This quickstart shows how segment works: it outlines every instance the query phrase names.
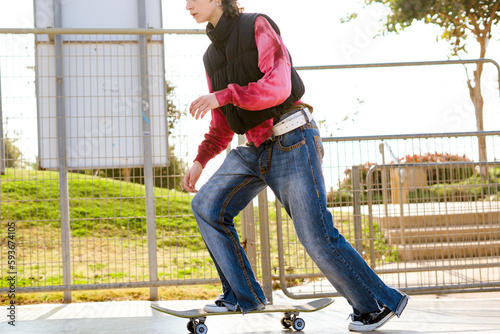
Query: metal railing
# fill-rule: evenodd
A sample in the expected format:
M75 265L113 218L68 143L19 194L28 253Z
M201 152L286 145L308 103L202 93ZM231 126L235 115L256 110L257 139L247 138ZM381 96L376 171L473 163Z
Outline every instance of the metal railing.
M64 192L60 191L61 174L49 171L38 171L25 167L31 161L20 156L24 166L9 165L0 182L2 189L2 212L0 236L0 270L4 278L7 272L6 259L7 250L5 224L16 221L19 277L17 292L72 291L102 289L152 287L218 283L218 278L198 232L189 208L190 196L178 188L163 187L182 179L182 163L173 171L152 168L151 175L131 167L127 172L114 168L112 172L105 169L69 170L67 178L67 231L61 229L62 211L59 204L64 200ZM479 133L451 133L373 136L323 137L326 149L324 171L331 198L329 202L337 227L355 247L390 284L412 292L484 289L498 289L498 270L492 272L492 256L483 256L483 262L476 260L448 265L437 259L429 260L434 266L421 266L398 257L398 252L391 243L378 250L375 245L389 242L389 236L383 234L375 216L367 208L373 206L373 191L355 190L365 185L356 183L365 171L358 167L369 160L375 164L368 177L387 166L380 156L374 153L381 142L391 142L396 156L426 152L423 144L440 139L451 142L459 138L468 138L466 142L444 145L456 154L469 154L472 161L478 160L471 137L484 136L493 148L490 167L496 165L499 132L486 131ZM250 260L269 298L274 282L280 282L281 288L292 298L303 298L336 295L298 243L291 222L269 193L265 192L258 197L259 205L257 211L251 206L242 213L237 223ZM33 34L37 36L76 35L143 35L147 45L153 36L205 34L202 30L141 29L0 29L0 37L9 34ZM103 88L107 92L90 93L90 97L126 106L126 99L144 98L144 92L121 96L114 85L101 85L122 76L79 75L76 79L91 80L91 89ZM488 59L459 61L317 66L296 67L303 72L403 66L492 63L500 71L498 63ZM25 100L27 96L18 92L16 96L5 95L0 102L2 124L7 127L9 139L37 140L35 131L12 138L14 123L25 125L31 117L21 117L12 109L13 102ZM185 133L191 126L183 117L169 139L176 151L169 152L171 160L191 159L193 155L186 142L199 142L203 134ZM418 278L411 284L406 280L415 273L444 273L455 270L484 270L472 276L473 282L458 281L454 278L435 280ZM69 54L74 59L105 59L114 55L112 49L93 55ZM342 178L343 172L352 170L350 178L355 189L335 190ZM96 106L96 119L106 126L105 110ZM181 110L191 96L173 97ZM0 63L13 62L18 56L0 54ZM17 74L0 70L5 80L17 80ZM122 59L145 59L146 54L128 54ZM377 252L385 252L390 259L384 262L377 258ZM35 62L35 54L25 56L30 66ZM155 210L155 224L151 224L151 210ZM365 195L370 196L371 204L365 204ZM389 192L394 189L384 184L382 188ZM147 203L153 207L147 212L143 210ZM315 111L315 117L321 118L321 111ZM3 280L0 291L7 291ZM156 298L156 290L151 290L152 299ZM85 45L92 46L92 41L82 41ZM56 79L65 80L60 72ZM498 200L482 200L493 204ZM62 96L53 92L49 97ZM202 72L197 79L204 81ZM404 147L407 142L418 143ZM56 40L48 37L48 44ZM137 121L144 121L139 113ZM146 77L137 73L136 78ZM81 118L90 120L92 116Z
M481 203L472 210L465 209L460 205L455 205L446 198L446 191L442 197L434 199L444 203L437 208L432 208L431 204L436 204L431 201L423 201L419 212L411 212L411 206L417 206L418 202L414 204L404 203L400 194L404 191L417 191L411 187L403 186L403 182L398 182L399 188L400 200L397 204L400 213L397 217L399 238L403 246L407 244L410 248L410 252L417 252L420 248L425 249L437 236L439 240L449 242L458 237L462 240L462 245L443 245L440 249L430 251L432 254L424 254L424 258L442 260L441 255L445 258L460 258L460 261L442 261L443 265L437 266L435 264L421 263L415 268L407 268L375 269L379 273L388 274L401 272L430 272L463 271L489 268L494 269L500 267L500 262L495 260L487 263L475 263L472 258L485 256L494 259L500 257L500 204L491 202ZM367 182L369 239L369 260L372 268L377 268L375 254L373 187L372 176L376 171L415 169L438 170L448 169L455 170L462 168L484 166L492 169L500 165L498 161L489 162L470 162L410 163L387 165L376 165L371 167L366 176ZM492 281L484 282L467 282L463 284L453 286L447 285L442 286L412 287L405 289L409 293L436 293L449 292L458 288L460 292L479 291L491 291L500 289L500 277L496 276ZM410 235L404 235L411 233L426 233L421 237L425 243L412 243ZM378 210L382 212L380 220L389 217L391 210L386 203ZM446 222L444 229L434 225L440 215ZM498 177L493 183L484 186L485 188L494 187L497 194L499 187ZM481 136L485 133L469 133L462 136ZM468 251L460 250L453 247L469 247ZM428 211L432 211L433 217L428 220ZM354 191L361 191L358 182ZM411 259L419 260L419 256L410 256ZM486 247L491 247L489 251L481 251ZM442 180L446 182L441 186L447 188L446 181L451 180ZM499 136L500 132L489 134ZM409 208L405 214L405 205ZM444 235L436 235L444 231ZM487 244L493 240L495 244ZM473 184L468 187L479 186ZM429 207L425 208L426 202Z
M375 271L391 284L411 294L466 292L477 291L498 291L500 287L500 205L498 193L500 189L500 164L497 160L489 162L470 161L454 162L438 162L375 164L368 166L357 165L352 167L352 200L337 210L334 203L329 203L336 222L345 222L336 226L347 238ZM284 248L284 241L291 238L283 234L283 225L290 230L291 220L277 216L278 269L280 274L274 276L287 296L300 299L339 295L325 280L318 270L306 264L294 269L296 274L286 269L286 264L293 261L290 255L294 247L301 247L296 243ZM423 141L468 139L473 140L482 135L495 143L489 146L497 146L500 139L500 131L462 133L373 136L345 138L324 138L324 143L347 144L356 143L369 146L368 142L379 142L382 147L389 140L397 147L400 140L407 142ZM415 180L413 175L403 182L394 179L401 169L424 168L423 181ZM491 173L489 180L479 178L478 166L487 166ZM310 280L308 288L293 286L297 281ZM443 190L461 187L459 196ZM393 170L386 179L394 182L383 181L382 174ZM403 201L402 190L412 194ZM431 175L441 175L441 179L431 180ZM384 198L385 191L391 193L390 199ZM466 176L457 176L460 171L466 171ZM430 246L438 244L438 248L429 250ZM378 199L374 200L374 193L378 193ZM421 239L412 243L406 240Z

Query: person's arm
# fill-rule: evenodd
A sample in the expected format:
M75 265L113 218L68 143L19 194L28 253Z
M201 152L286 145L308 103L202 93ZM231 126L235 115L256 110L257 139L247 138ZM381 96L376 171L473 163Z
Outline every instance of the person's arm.
M209 131L205 134L204 139L198 148L198 153L194 161L199 161L203 168L204 168L208 162L210 160L226 149L234 136L234 132L230 128L226 120L224 115L220 109L213 109L211 113L212 117L209 128Z
M264 75L259 81L250 83L246 86L240 86L236 84L229 84L228 88L215 92L215 96L220 106L230 103L243 109L256 111L266 109L283 103L289 96L291 92L291 66L288 52L282 41L281 37L276 33L267 20L260 15L256 20L255 25L255 37L259 55L259 60L258 64L259 68Z
M287 99L291 91L291 65L287 50L279 36L264 17L259 16L256 20L255 27L255 37L259 55L258 68L265 74L261 79L246 86L240 86L236 84L230 84L226 89L213 93L211 82L207 75L210 94L199 97L190 106L190 114L197 119L204 116L208 111L212 109L212 119L209 130L198 149L198 154L191 169L184 177L185 189L191 192L196 192L195 185L206 163L225 149L234 136L234 132L230 129L224 116L219 107L231 103L247 110L260 110L269 108L280 104ZM256 127L248 132L249 137L262 138L272 134L272 119L266 121L263 128Z
M210 160L224 150L229 144L234 136L234 132L230 128L222 112L217 106L211 105L209 102L208 106L211 110L212 117L209 128L209 131L205 134L204 139L198 148L198 153L190 169L184 177L184 187L188 192L197 193L196 184L204 168L208 162ZM210 95L213 97L213 91L210 78L207 75L207 80L209 91L212 93L209 95L203 96L194 101L202 100L203 97L210 98Z

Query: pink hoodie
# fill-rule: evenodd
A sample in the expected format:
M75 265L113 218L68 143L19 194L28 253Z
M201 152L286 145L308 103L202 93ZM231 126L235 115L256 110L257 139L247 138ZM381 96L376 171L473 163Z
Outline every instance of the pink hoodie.
M229 103L247 110L263 110L280 104L287 99L291 91L291 66L288 53L280 37L264 17L260 16L255 21L255 38L259 55L258 68L265 74L261 79L246 86L240 86L236 84L229 84L227 88L214 93L221 107ZM229 127L225 118L220 109L211 110L212 117L208 133L205 134L205 138L199 146L196 161L200 162L203 167L214 157L227 148L235 133ZM248 140L259 146L272 135L273 119L270 119L249 130L245 134ZM209 91L213 92L210 80L207 75ZM300 99L295 105L301 103Z

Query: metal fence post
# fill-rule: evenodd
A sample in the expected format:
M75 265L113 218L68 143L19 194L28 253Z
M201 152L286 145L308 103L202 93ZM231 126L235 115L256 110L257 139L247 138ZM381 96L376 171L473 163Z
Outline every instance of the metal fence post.
M2 106L2 100L1 79L1 65L0 68L0 174L3 175L5 174L5 160L4 141L3 125Z
M256 259L256 242L255 223L253 202L250 202L247 206L241 213L241 218L242 242L249 261L252 268L255 272L257 268Z
M60 207L61 233L62 260L63 280L63 285L68 286L72 285L71 268L70 241L70 226L69 203L69 197L68 180L66 142L64 89L63 50L63 44L62 35L56 35L54 40L56 52L56 98L57 120L57 129L59 168ZM61 6L60 0L57 0L53 2L54 20L54 26L59 29L62 25ZM72 291L64 291L64 302L72 302Z
M241 221L241 242L245 250L247 257L254 272L256 272L257 268L256 253L256 242L255 223L253 201L250 201L246 207L242 210L240 215ZM246 139L244 135L238 135L238 145L243 145Z
M154 187L153 178L152 155L151 127L150 120L150 103L149 94L147 37L146 35L139 35L140 68L141 82L141 101L140 110L142 114L143 124L144 171L145 196L148 256L149 280L152 282L158 281L157 254L156 224L155 219ZM139 28L147 28L145 0L138 0ZM150 300L158 300L158 287L150 287Z
M388 188L387 171L383 169L381 171L381 178L382 186L381 184L382 192L383 204L386 215L387 215L388 209ZM385 142L384 144L383 142L379 144L379 150L382 156L382 164L385 165ZM367 178L367 183L371 181L372 180L368 180L368 176ZM368 188L368 192L370 192L371 188Z
M361 211L361 175L360 171L362 167L360 166L352 166L352 175L353 199L353 213L354 229L355 243L354 247L361 256L363 251L362 246L362 234Z
M268 209L268 205L267 188L258 195L259 203L259 215L260 237L261 258L262 280L263 289L267 299L271 305L273 304L272 293L272 279L271 275L270 244L269 222Z

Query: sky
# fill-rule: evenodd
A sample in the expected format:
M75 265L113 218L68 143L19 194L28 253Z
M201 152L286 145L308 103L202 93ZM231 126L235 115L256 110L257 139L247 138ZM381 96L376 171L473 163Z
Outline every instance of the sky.
M400 35L392 34L374 39L382 26L380 19L385 18L386 10L380 5L365 6L359 1L329 0L310 0L306 2L301 0L240 0L239 2L246 12L261 12L271 17L280 27L283 39L290 50L297 65L320 64L357 63L366 61L373 62L408 61L428 59L445 59L449 54L449 48L446 42L436 41L436 36L440 35L440 28L419 23L409 28ZM196 23L184 10L185 2L176 0L163 1L164 22L164 28L193 28L204 29L205 25ZM490 56L500 56L500 51L497 34L496 45L490 45ZM340 20L353 12L358 12L358 18L343 25ZM471 48L470 56L474 57L477 52Z
M271 17L279 26L285 43L291 53L295 66L351 64L446 60L450 57L450 45L437 37L442 33L439 27L417 23L400 34L392 33L382 36L380 32L386 11L381 5L365 6L359 1L345 1L337 0L325 1L311 0L306 2L297 0L278 1L274 0L241 0L240 4L245 8L245 12L262 12ZM301 75L306 82L306 92L305 99L319 110L331 109L332 105L339 104L344 112L336 112L334 117L322 116L332 125L327 134L366 133L367 131L374 134L372 117L380 112L380 107L375 112L376 103L368 103L378 96L398 97L402 100L421 98L440 101L435 107L442 110L457 109L456 101L462 105L467 98L466 73L462 65L449 67L404 68L375 70L325 71L320 74L301 71ZM185 28L204 29L205 24L198 24L188 15L183 13L185 1L165 1L163 7L164 28ZM435 124L431 124L422 117L422 109L417 112L408 111L405 117L416 117L415 122L410 122L411 129L402 129L398 132L394 128L400 127L395 123L381 127L381 133L392 131L399 133L436 132L442 128L439 123L443 123L442 118ZM500 33L489 44L487 56L500 62ZM477 58L480 52L474 40L468 43L468 54L460 55L464 59ZM474 130L468 117L458 124L454 117L455 122L450 122L450 126L455 130ZM358 123L350 126L339 121L346 117L350 118L356 112ZM341 19L353 12L358 12L358 18L348 23L341 24ZM491 64L488 80L495 83L496 73ZM399 113L380 118L399 120L403 116ZM449 77L445 85L435 82L442 77ZM442 112L446 122L454 112ZM399 81L414 81L411 85L406 86ZM430 88L426 90L414 90L426 85ZM326 95L334 96L335 101L327 100ZM335 126L336 122L342 128L340 133ZM359 122L362 118L370 121L363 124ZM428 109L430 115L435 115L435 111ZM343 86L348 86L350 91L345 91ZM332 90L324 89L331 84ZM379 87L387 87L383 92ZM409 94L408 90L414 91L413 95ZM198 48L204 51L205 45Z
M475 131L475 122L465 82L466 72L463 66L409 68L320 71L300 71L306 86L306 93L303 100L315 107L315 119L323 121L322 136L344 136L457 131ZM382 6L365 6L359 1L331 0L239 0L246 12L261 12L271 17L280 27L282 37L292 56L295 66L377 63L437 60L447 60L450 54L450 45L439 38L441 31L438 27L417 22L400 34L381 35L382 21L386 14ZM201 56L208 44L208 39L204 35L192 37L178 36L166 37L166 42L172 42L177 53L167 60L167 74L171 73L181 107L185 107L191 100L206 92ZM21 28L33 26L32 0L0 0L0 27ZM185 0L162 0L163 28L182 29L204 29L206 24L197 24L185 9ZM485 111L491 115L486 121L487 130L497 129L500 123L497 75L490 64L489 70L485 72ZM490 42L487 57L500 62L500 29L496 26L494 37ZM209 118L180 125L202 134L208 126ZM477 58L479 51L475 41L471 40L467 46L469 53L461 55L463 59ZM353 12L358 12L358 18L348 23L341 24L341 19ZM20 43L31 44L29 38L22 38ZM26 146L35 155L33 147ZM9 88L2 86L5 93ZM8 69L2 68L4 75Z
M410 67L350 70L320 71L301 71L300 74L307 86L303 100L315 107L315 120L323 121L322 136L344 136L475 131L476 127L474 113L466 85L466 71L462 65L435 67ZM332 0L328 1L311 0L307 1L293 0L284 1L270 0L241 0L240 4L245 8L245 12L261 12L271 17L280 27L282 37L292 56L295 66L377 63L448 60L450 55L450 45L439 37L443 31L438 27L417 22L400 34L381 34L386 11L381 5L365 6L359 1ZM488 102L484 109L492 115L485 118L486 130L498 129L500 124L500 108L496 70L491 64L483 76L487 81L483 95ZM206 24L198 24L188 15L182 15L185 3L181 1L166 1L163 7L164 28L183 28L204 29ZM497 27L496 39L490 42L487 57L500 61L500 31ZM476 41L472 40L468 44L468 54L461 55L462 59L477 58L479 51ZM359 13L357 18L347 23L341 23L341 19L353 12ZM183 92L184 87L192 87L193 82L176 87L180 94L188 94ZM203 52L207 45L191 46ZM195 71L203 71L200 61L192 66L201 66ZM207 39L202 37L201 44Z

